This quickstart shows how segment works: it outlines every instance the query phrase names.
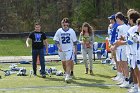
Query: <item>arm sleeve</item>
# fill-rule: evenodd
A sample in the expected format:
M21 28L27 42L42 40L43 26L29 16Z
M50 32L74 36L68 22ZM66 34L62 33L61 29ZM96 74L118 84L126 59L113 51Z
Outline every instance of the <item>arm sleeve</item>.
M32 39L33 37L33 33L31 32L28 37L28 38Z
M73 29L73 33L72 37L74 38L72 38L73 42L77 42L77 39L75 31Z
M43 33L43 40L47 39L47 37L45 33Z
M82 42L82 34L80 32L79 41L81 44Z
M117 27L115 27L112 32L111 39L111 43L112 45L115 41L116 37L116 31Z
M54 36L53 40L55 41L59 41L59 31L57 30Z
M94 40L94 33L92 33L91 38L91 39L90 43L93 44Z

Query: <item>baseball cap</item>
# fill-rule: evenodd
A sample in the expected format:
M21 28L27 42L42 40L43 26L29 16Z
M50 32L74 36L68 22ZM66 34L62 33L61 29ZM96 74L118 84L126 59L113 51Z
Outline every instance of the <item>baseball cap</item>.
M109 15L108 19L115 19L115 14L114 14L110 16Z

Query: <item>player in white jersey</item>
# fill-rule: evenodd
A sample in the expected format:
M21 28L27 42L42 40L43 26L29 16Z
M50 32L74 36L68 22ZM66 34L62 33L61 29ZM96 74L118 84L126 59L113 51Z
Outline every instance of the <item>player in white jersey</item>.
M72 70L73 73L73 66L74 54L76 54L77 50L77 38L75 32L72 28L69 28L69 22L68 18L64 18L61 23L62 27L63 28L59 28L55 34L54 39L52 39L56 42L58 49L60 58L62 62L63 68L66 75L65 77L65 81L68 82L70 78L70 74ZM73 51L73 46L75 47L75 51Z
M136 43L137 47L136 45L136 66L134 70L138 83L138 89L137 93L140 93L140 13L139 15L139 19L137 21L137 25L136 25L137 27L136 31L132 39L133 39L134 43Z
M136 35L138 27L136 24L136 21L139 17L140 19L140 15L137 11L133 11L129 13L128 16L130 25L134 25L128 30L128 42L130 50L130 66L133 70L132 69L133 73L133 77L134 87L133 87L128 91L131 92L137 92L138 90L138 86L136 85L140 82L138 82L139 80L137 79L140 79L140 77L138 77L138 71L137 62L138 58L137 60L138 43L136 41L136 36L138 35Z
M123 87L125 87L129 85L128 79L129 75L128 67L127 60L126 47L125 43L124 45L119 45L118 47L115 42L115 45L117 46L116 51L116 57L119 64L119 72L123 74L119 76L121 77L119 78L118 79L118 84L122 84L118 86ZM116 42L121 41L119 40L124 41L125 41L127 36L127 32L129 28L129 26L127 26L124 22L125 18L123 14L121 12L117 12L119 13L116 13L116 20L119 25L117 28L118 37L117 38L118 40Z

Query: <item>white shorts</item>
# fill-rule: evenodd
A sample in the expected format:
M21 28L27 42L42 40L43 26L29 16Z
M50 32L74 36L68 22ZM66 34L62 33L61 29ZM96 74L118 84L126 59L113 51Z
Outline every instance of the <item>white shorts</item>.
M137 66L140 72L140 60L137 60Z
M130 68L131 66L134 70L135 69L137 61L136 56L137 55L133 54L129 56L130 58Z
M67 51L59 52L59 54L61 61L63 61L74 60L74 52L71 50Z
M120 48L122 49L117 49L116 51L116 55L117 61L127 61L127 59L126 48Z

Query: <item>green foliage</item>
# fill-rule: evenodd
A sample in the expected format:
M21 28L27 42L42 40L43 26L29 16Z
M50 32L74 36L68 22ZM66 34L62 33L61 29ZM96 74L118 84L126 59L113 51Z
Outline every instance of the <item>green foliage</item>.
M96 0L81 0L80 4L74 9L74 21L78 21L82 23L86 21L88 22L92 20L95 15L96 10L95 9L95 5L94 7L95 3L94 1Z
M33 25L35 21L40 21L42 24L42 30L45 31L56 31L60 25L60 21L61 21L63 17L67 17L71 19L72 23L72 27L77 30L81 25L82 23L86 21L94 26L95 26L96 29L107 29L107 27L109 23L107 17L119 11L123 12L125 15L129 8L133 8L139 11L140 9L140 0L1 0L0 3L0 21L1 19L0 26L0 31L1 33L8 32L12 33L15 32L25 32L33 30Z

